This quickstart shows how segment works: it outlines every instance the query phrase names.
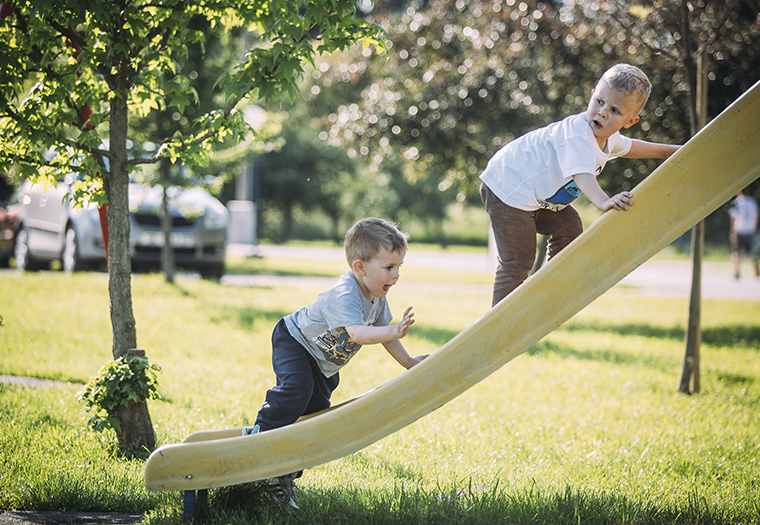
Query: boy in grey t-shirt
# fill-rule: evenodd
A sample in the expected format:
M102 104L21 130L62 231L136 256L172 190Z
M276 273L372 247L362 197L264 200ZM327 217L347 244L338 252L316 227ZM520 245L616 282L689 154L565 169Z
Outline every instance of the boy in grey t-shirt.
M243 434L262 432L294 423L299 417L326 409L330 406L330 396L339 383L339 370L366 344L381 344L401 366L408 369L425 359L428 355L410 356L400 341L414 322L412 307L407 308L400 322L391 325L392 316L385 296L399 278L399 270L407 251L406 236L393 225L381 219L367 218L359 221L347 231L344 247L350 271L342 276L334 286L319 294L312 304L284 317L275 327L272 338L272 361L278 384L268 391L253 427L244 428ZM267 488L277 503L287 511L297 511L292 481L297 475L291 475L266 480Z

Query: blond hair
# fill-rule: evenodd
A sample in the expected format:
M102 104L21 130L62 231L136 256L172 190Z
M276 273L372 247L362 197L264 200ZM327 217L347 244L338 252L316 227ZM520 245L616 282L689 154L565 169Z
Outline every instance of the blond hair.
M382 219L372 217L360 220L349 229L345 237L344 247L349 266L358 259L369 263L383 247L389 252L405 252L408 248L407 235L399 230L396 226Z
M639 112L643 109L651 93L651 84L646 74L636 66L621 63L613 66L607 70L599 80L599 84L606 83L611 88L622 91L628 95L638 96L639 100Z

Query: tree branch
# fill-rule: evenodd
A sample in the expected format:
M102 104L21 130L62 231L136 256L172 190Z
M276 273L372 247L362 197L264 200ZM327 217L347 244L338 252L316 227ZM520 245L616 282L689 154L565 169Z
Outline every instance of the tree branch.
M170 138L163 141L159 147L155 155L147 158L137 158L126 161L129 166L154 164L160 161L169 158L165 155L161 155L167 145L173 142L174 138ZM219 131L210 130L190 141L182 143L176 150L178 152L186 151L192 147L201 143L217 135ZM226 120L242 98L237 98L225 111L222 118Z

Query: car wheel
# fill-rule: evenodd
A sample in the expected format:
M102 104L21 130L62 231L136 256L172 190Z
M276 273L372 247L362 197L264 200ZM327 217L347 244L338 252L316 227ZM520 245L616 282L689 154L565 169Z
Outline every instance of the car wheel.
M81 271L85 268L79 256L78 237L76 231L72 226L68 226L65 233L64 244L61 256L62 264L62 269L67 273L71 273Z
M29 252L28 239L28 231L23 227L21 227L16 235L16 239L14 253L17 268L23 271L35 271L40 268L40 264L33 258Z
M223 276L225 272L225 267L224 263L219 263L215 264L210 264L203 267L199 270L200 274L203 279L212 280L220 280Z

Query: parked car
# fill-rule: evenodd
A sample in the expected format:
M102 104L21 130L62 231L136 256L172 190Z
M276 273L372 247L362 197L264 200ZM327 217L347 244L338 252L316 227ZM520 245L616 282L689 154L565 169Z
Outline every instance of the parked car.
M0 203L0 267L7 267L10 259L14 253L16 232L18 231L19 215L20 206L18 202L18 192L14 192L5 203Z
M18 190L19 213L14 255L17 268L28 271L38 270L48 266L50 261L57 260L62 261L62 268L68 272L84 270L106 261L97 208L93 205L86 208L75 210L68 201L64 199L73 180L68 178L53 185L49 185L46 192L43 183L34 184L27 180Z
M170 201L169 211L172 216L171 244L174 248L175 262L178 267L197 270L203 278L221 278L225 270L225 258L228 234L229 215L225 205L201 188L182 189L174 187L169 189ZM130 248L133 265L159 268L164 240L161 224L162 212L162 188L132 183L129 188L130 216Z
M15 246L16 267L26 270L36 270L54 260L59 260L64 271L71 272L84 270L105 262L105 252L98 211L94 205L76 210L64 196L69 192L73 178L67 177L45 191L42 184L24 183L19 191L19 223ZM205 278L220 278L224 273L227 238L228 212L222 203L200 188L187 189L171 188L169 211L173 219L171 238L177 267L196 270ZM130 215L130 254L134 268L159 268L164 237L161 225L162 209L161 188L131 183L129 189Z

